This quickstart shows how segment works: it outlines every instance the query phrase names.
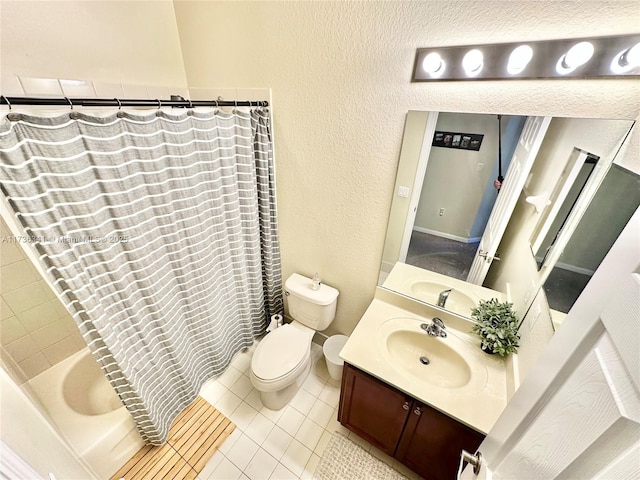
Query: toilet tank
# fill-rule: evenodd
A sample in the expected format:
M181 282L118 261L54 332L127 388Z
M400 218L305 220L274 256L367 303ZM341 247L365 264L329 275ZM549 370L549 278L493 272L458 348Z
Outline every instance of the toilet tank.
M312 290L312 279L294 273L285 281L285 289L288 294L288 302L289 312L292 318L308 327L318 331L326 329L334 319L337 305L338 290L322 283L319 290Z

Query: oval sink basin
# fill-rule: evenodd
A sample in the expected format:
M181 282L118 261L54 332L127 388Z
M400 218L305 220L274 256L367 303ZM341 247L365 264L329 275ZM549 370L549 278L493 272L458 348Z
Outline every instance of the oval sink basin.
M446 344L446 339L442 339L422 333L404 330L392 332L387 338L387 347L390 355L396 367L401 367L408 373L421 379L445 388L457 388L466 385L471 380L471 368L462 356L457 353L453 348ZM430 363L424 365L425 359Z
M488 378L487 368L477 356L484 355L477 345L471 343L471 339L464 339L469 335L450 328L446 329L447 337L429 336L420 326L431 321L405 317L397 317L385 321L378 329L376 342L384 360L399 374L413 382L424 382L435 388L456 389L456 394L471 395L476 394L485 388Z
M437 282L425 281L416 281L411 286L411 291L418 299L433 305L437 305L440 293L452 288L446 285ZM470 296L456 289L452 289L446 301L444 308L466 316L470 316L471 309L477 307L477 302Z

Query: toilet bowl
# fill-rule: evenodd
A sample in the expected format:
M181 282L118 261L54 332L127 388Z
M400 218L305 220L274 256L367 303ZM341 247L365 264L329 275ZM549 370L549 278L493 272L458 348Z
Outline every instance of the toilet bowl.
M259 391L262 403L269 409L278 410L284 407L294 396L306 378L311 368L311 341L316 330L325 330L334 318L338 293L336 289L322 284L318 290L313 289L312 280L294 273L284 284L288 295L289 311L294 321L276 329L265 336L254 352L251 363L250 379L254 387Z

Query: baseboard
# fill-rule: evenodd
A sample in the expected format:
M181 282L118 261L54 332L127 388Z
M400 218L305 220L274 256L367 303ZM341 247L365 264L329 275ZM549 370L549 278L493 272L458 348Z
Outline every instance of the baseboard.
M422 233L424 233L440 237L445 238L463 243L475 243L480 241L482 237L462 237L443 232L441 232L417 226L413 226L413 230Z
M560 262L556 262L555 267L570 271L572 272L589 276L593 276L595 272L595 271L582 267L580 267Z
M316 332L313 337L312 342L322 346L328 338L328 336L322 333L318 332Z

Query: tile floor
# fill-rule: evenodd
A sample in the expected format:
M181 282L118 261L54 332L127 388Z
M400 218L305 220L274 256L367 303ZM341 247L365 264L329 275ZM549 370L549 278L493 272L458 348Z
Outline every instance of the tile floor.
M320 345L312 344L312 369L301 389L286 407L278 411L269 410L261 404L258 391L253 388L249 376L251 357L256 345L236 355L230 366L222 375L206 383L199 394L235 423L237 428L214 455L198 476L198 480L270 480L311 479L322 454L333 432L340 432L372 454L395 468L411 479L420 479L417 475L342 426L337 420L340 382L330 379Z

